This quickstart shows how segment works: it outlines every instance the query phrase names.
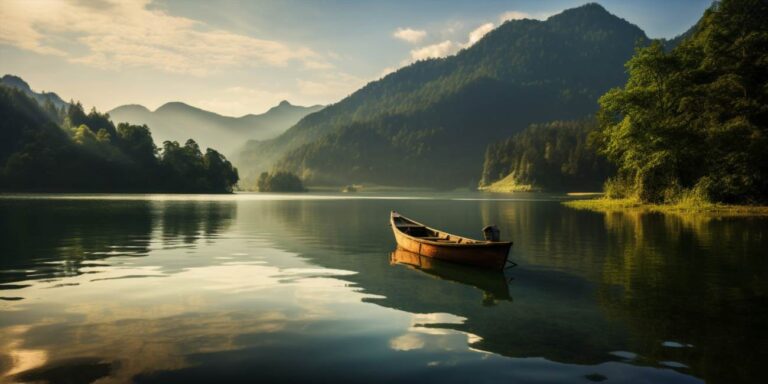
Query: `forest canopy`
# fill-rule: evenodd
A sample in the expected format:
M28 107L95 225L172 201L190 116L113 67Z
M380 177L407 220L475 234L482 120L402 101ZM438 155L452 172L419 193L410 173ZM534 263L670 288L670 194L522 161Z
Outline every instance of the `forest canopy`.
M106 114L99 113L94 109L87 114L80 103L73 103L58 109L51 102L40 105L21 91L0 85L0 159L0 190L13 191L139 192L230 193L238 180L238 172L223 155L209 148L204 155L194 140L189 140L182 146L175 142L165 142L161 150L155 146L149 127L123 123L115 126Z
M732 203L768 203L768 22L768 2L761 0L723 0L706 12L689 38L670 51L666 51L660 42L639 49L626 66L631 77L624 87L613 89L600 98L601 131L597 137L602 153L618 165L619 174L606 185L606 191L610 197L628 197L655 203L675 203L685 199Z
M589 136L597 130L597 123L592 119L579 121L557 121L545 124L535 124L507 139L490 145L486 151L480 187L500 191L533 190L578 191L598 191L613 170L604 157L598 154L590 142Z

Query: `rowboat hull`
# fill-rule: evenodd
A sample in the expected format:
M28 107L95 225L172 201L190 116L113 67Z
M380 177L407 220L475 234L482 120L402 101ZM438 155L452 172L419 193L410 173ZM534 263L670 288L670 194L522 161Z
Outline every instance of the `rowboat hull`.
M400 247L390 253L390 264L404 265L440 279L459 283L479 289L484 292L483 301L486 305L494 302L498 300L511 301L512 299L509 293L509 288L506 277L502 271L476 268L466 268L460 265L425 256L420 255L404 250Z
M446 243L442 244L406 234L395 223L395 216L392 216L391 223L395 239L399 248L409 252L432 258L479 267L497 269L501 269L505 267L512 242L494 242L480 241L462 238L462 240L467 240L464 244L458 243ZM443 234L443 232L426 227L430 230ZM455 239L460 237L453 235Z

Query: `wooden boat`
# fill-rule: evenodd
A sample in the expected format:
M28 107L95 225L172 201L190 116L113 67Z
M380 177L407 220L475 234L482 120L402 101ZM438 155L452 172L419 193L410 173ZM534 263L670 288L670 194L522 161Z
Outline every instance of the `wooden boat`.
M455 235L431 228L403 216L392 210L390 219L393 232L397 243L400 248L413 253L442 260L485 268L502 269L505 265L512 242L490 241L484 241L467 238Z
M398 248L390 253L390 265L404 265L408 267L438 278L442 280L454 282L473 287L483 291L483 304L492 304L497 301L512 301L509 291L507 279L502 271L476 268L466 268L460 265L413 253L400 248Z

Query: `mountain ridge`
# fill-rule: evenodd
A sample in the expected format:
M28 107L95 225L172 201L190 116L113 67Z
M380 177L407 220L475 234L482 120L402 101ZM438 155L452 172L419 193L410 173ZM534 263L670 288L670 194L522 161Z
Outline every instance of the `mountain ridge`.
M324 106L316 105L306 107L293 105L285 100L261 114L248 114L238 117L222 115L179 101L166 102L153 111L140 104L121 105L107 112L117 122L129 122L133 124L145 124L151 127L157 144L167 140L183 140L187 137L191 137L203 145L220 148L225 152L235 151L245 140L263 140L277 136L307 114L320 110Z
M344 184L358 182L415 186L437 186L451 188L477 184L484 151L488 144L521 130L532 123L580 118L596 111L598 97L608 90L625 82L624 63L631 57L638 42L645 44L650 40L639 27L611 14L598 4L591 3L555 15L543 21L529 19L508 21L487 34L475 44L449 57L419 61L367 84L346 98L304 118L276 139L260 142L250 142L241 154L239 163L252 168L247 176L272 168L291 171L314 183Z
M28 96L33 98L42 106L46 101L50 101L58 110L69 105L69 103L65 102L59 95L53 92L35 92L27 82L20 77L15 75L7 74L0 79L0 84L20 90Z

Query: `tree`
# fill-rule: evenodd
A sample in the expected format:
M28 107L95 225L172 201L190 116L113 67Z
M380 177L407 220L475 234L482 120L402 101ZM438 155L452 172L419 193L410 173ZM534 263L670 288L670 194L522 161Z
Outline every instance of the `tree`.
M618 179L627 185L627 193L647 202L675 202L687 194L703 199L725 202L764 202L768 199L768 75L768 3L761 0L725 0L707 11L691 36L669 52L665 52L660 42L638 50L627 66L630 77L625 87L611 90L600 98L601 133L597 137L602 152L619 166Z

